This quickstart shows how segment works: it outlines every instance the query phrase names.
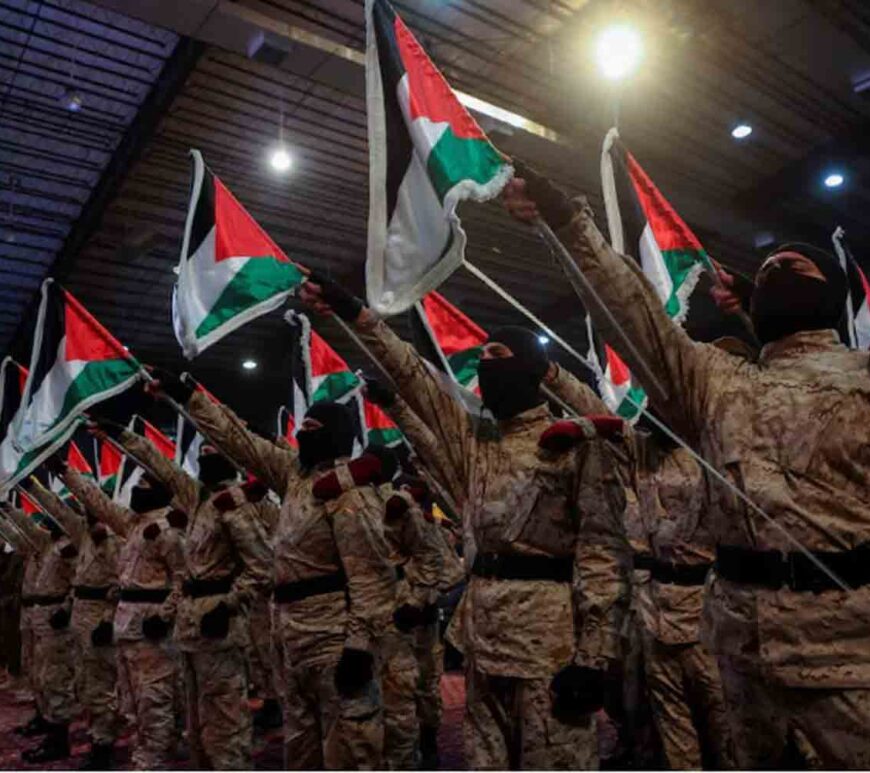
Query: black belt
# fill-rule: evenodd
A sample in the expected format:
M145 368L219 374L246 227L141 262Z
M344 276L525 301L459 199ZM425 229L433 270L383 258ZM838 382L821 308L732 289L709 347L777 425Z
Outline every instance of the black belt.
M484 578L525 581L551 581L569 583L573 580L573 559L568 557L560 558L541 556L530 556L513 554L481 553L475 559L472 569L472 574Z
M405 574L405 568L404 564L398 564L394 566L397 580L400 581L404 579L406 575Z
M648 553L633 553L633 568L637 570L652 571L655 561L654 557Z
M774 551L758 551L743 547L729 546L718 546L715 568L718 575L735 583L756 585L775 590L786 588L798 592L819 592L840 589L839 585L820 569L803 553ZM854 589L870 583L870 542L848 551L812 551L813 555L849 586Z
M651 576L654 581L664 584L670 584L682 586L701 586L705 584L707 576L712 565L708 563L700 564L680 564L663 561L653 558L651 566Z
M313 596L346 590L347 582L346 576L343 571L298 581L281 584L276 586L273 592L273 600L277 603L292 603Z
M163 603L169 595L170 589L151 589L129 588L122 588L120 591L120 600L125 602L138 603Z
M48 606L65 603L67 596L65 595L31 595L22 598L22 606L26 607L39 606Z
M234 578L232 575L217 579L187 579L183 582L182 589L184 596L196 598L227 594L231 591Z
M106 600L111 590L110 586L99 587L78 585L74 587L74 594L75 598L85 600L92 600L97 601Z

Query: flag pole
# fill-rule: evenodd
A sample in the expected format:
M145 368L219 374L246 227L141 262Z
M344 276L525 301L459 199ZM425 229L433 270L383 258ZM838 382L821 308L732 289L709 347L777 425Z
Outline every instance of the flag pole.
M832 242L841 266L847 280L846 309L847 315L847 328L849 339L850 347L854 349L858 349L857 336L855 328L855 318L850 285L849 281L848 262L846 252L842 242L845 235L845 231L841 226L837 226L832 235Z

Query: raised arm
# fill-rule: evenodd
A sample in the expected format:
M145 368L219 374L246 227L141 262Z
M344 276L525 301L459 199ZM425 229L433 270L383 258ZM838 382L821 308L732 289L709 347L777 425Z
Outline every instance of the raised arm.
M12 524L26 539L30 541L36 550L41 550L50 542L50 537L48 533L37 525L28 515L18 508L11 506L6 506L3 511L9 519Z
M133 524L133 519L128 509L113 501L99 486L96 482L82 475L68 466L61 477L69 489L83 505L90 514L105 524L121 537L126 537L132 528Z
M190 514L195 510L200 500L200 483L173 461L169 459L149 440L128 430L124 430L119 434L118 442L135 460L143 465L172 493L177 506Z
M84 519L80 516L56 494L45 487L35 477L31 477L24 485L28 493L47 513L53 517L67 534L73 544L78 546L83 538L86 526Z
M0 538L8 543L17 552L23 556L27 556L35 551L34 546L15 528L6 519L0 512Z
M544 380L544 384L558 397L579 415L597 414L602 415L611 413L607 406L591 388L572 373L552 361Z

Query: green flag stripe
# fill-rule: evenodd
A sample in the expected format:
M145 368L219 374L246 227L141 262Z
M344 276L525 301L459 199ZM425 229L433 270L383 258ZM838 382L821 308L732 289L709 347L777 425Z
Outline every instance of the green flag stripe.
M644 406L646 399L646 395L643 389L637 386L630 387L626 397L621 400L617 410L617 414L624 419L632 419L640 413L640 408ZM629 402L627 398L631 398L633 402Z
M487 141L476 139L459 139L448 126L433 147L427 161L427 170L439 199L442 203L447 192L462 180L471 180L482 185L486 184L496 176L505 163L493 146Z
M206 317L196 329L196 337L202 338L239 314L254 306L279 294L293 289L303 281L303 275L294 264L280 261L270 256L249 258L224 289Z
M452 371L458 382L464 386L471 382L477 375L480 358L482 351L482 346L477 346L453 354L448 357L448 363Z
M665 304L665 309L669 316L674 317L681 311L681 302L677 294L690 273L695 270L698 263L709 266L709 259L704 250L685 249L662 250L662 257L673 284L673 289L670 297Z
M358 385L358 379L351 371L343 371L325 376L321 382L317 385L312 398L312 402L336 400L342 397L351 389Z
M368 443L375 445L381 445L388 446L402 441L402 434L400 430L396 428L386 428L384 429L373 429L368 431Z

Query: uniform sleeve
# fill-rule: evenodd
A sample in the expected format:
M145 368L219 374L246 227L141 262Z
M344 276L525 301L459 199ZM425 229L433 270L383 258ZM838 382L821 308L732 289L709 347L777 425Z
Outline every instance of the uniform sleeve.
M183 538L178 530L163 524L158 538L161 555L170 583L170 593L161 606L160 616L166 620L173 620L182 594L182 586L185 575L185 568Z
M76 546L80 545L86 526L84 519L80 516L55 493L44 486L36 479L32 478L25 484L29 494L47 513L55 519L68 536L71 542Z
M370 488L356 488L341 494L339 498L326 504L332 519L334 538L347 581L349 599L348 620L345 636L345 647L373 653L391 620L395 604L396 583L395 572L389 560L389 550L384 537L381 498Z
M602 441L591 441L578 448L578 488L576 497L579 519L574 568L574 602L576 645L575 663L592 668L602 668L619 657L619 634L630 599L629 571L630 551L622 520L626 502L624 490L608 450Z
M681 327L669 318L657 294L637 264L615 252L596 226L590 209L584 206L562 232L563 241L598 295L639 352L643 353L644 361L665 393L658 394L633 356L625 347L610 322L600 311L593 299L583 299L600 333L614 348L644 385L653 405L670 423L695 438L705 421L705 408L710 387L735 368L734 358L710 345L693 342Z
M118 535L125 538L132 528L133 524L132 516L127 508L115 502L92 480L83 476L76 471L68 467L62 477L66 485L91 515L104 523Z
M471 418L462 404L438 378L426 362L411 345L403 341L381 320L359 323L360 337L382 364L393 379L399 395L435 436L435 447L441 447L449 470L448 480L456 482L448 488L453 492L457 486L463 490L467 479L467 463L470 455L473 430Z
M546 378L544 383L549 389L579 415L604 415L611 414L610 410L597 394L586 384L569 371L554 363L554 372Z
M28 515L18 508L9 506L5 511L12 523L24 537L31 541L36 550L41 550L47 545L50 540L49 535L42 529L37 526Z
M272 584L272 574L273 552L254 505L248 504L239 508L235 508L221 514L223 524L229 535L242 566L241 570L234 579L232 589L226 600L232 611L248 610L257 597L264 596L269 592Z
M421 608L437 602L439 582L442 576L443 560L437 540L437 535L430 529L434 525L427 522L421 509L407 492L401 491L394 494L402 497L409 505L408 509L400 515L402 540L403 545L408 552L409 564L406 568L406 576L410 591L410 603Z
M18 553L23 556L27 556L34 552L34 548L30 544L23 535L10 525L1 512L0 514L0 537L4 540Z
M449 455L434 433L401 396L396 395L395 402L385 410L407 438L426 470L443 489L453 498L454 502L460 502L465 498L461 481L457 476Z
M199 430L223 452L248 471L255 475L280 496L284 495L298 467L293 449L289 447L283 448L249 430L229 407L216 405L202 393L197 391L192 394L188 402L188 409Z
M193 513L200 502L200 483L192 477L173 461L164 456L154 444L146 438L126 430L121 433L119 440L121 445L135 460L144 466L172 493L176 506L189 513Z

